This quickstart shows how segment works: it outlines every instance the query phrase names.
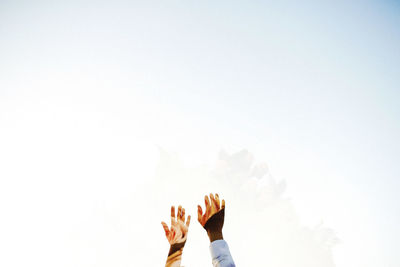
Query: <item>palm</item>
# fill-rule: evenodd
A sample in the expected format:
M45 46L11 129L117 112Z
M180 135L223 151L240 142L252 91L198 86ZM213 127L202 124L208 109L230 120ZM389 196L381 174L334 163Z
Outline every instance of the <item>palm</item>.
M175 208L173 205L171 208L171 227L169 228L165 222L162 222L163 227L168 241L171 245L185 242L187 238L188 229L190 222L190 214L187 218L186 224L185 221L185 210L184 208L183 210L181 206L178 207L177 219L175 219Z
M176 221L176 222L172 224L169 232L167 236L167 238L168 242L172 245L173 244L184 242L186 241L188 229L182 222L178 221Z

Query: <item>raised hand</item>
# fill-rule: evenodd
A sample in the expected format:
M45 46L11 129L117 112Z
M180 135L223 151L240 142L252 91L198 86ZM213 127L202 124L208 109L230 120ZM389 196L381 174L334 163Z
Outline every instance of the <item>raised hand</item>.
M215 193L215 197L211 192L210 195L210 199L206 194L205 198L205 210L206 208L204 215L202 208L199 204L198 207L198 220L199 222L207 232L211 242L215 240L223 239L222 230L224 222L225 204L224 200L220 203L219 195Z
M161 222L165 232L166 237L170 245L171 245L169 255L174 253L179 250L182 251L184 246L187 239L188 229L190 222L191 216L189 215L185 220L185 209L180 206L178 208L178 212L175 218L175 208L173 205L171 208L171 225L170 229L165 222Z
M189 215L185 224L185 209L180 206L178 207L177 220L175 217L175 208L173 205L171 208L171 227L169 228L167 224L165 222L161 222L165 232L168 242L172 245L179 243L185 242L187 238L188 229L190 222L191 216Z

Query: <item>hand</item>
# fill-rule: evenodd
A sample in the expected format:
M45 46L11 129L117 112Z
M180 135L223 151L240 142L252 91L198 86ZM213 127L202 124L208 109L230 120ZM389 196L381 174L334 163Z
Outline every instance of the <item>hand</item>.
M183 249L184 246L187 239L188 229L190 222L191 216L189 215L185 224L185 209L180 206L178 208L177 219L175 219L175 208L173 205L171 208L171 225L170 229L165 222L161 222L165 232L167 239L171 246L169 254L170 255L178 250Z
M215 199L213 194L210 192L210 200L206 194L205 199L205 206L206 210L204 214L202 209L200 205L198 205L198 221L206 230L211 243L216 240L223 239L222 230L224 222L225 202L223 199L220 206L219 194L215 194Z

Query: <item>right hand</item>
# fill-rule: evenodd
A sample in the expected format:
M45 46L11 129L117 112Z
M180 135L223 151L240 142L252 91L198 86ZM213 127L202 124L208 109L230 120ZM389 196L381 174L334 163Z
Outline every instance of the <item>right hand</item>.
M205 198L205 206L206 210L204 214L202 209L200 205L198 205L198 220L199 222L207 232L211 242L219 239L223 239L222 230L224 222L225 203L224 199L220 204L219 196L218 194L212 195L214 194L210 193L210 199L206 194Z

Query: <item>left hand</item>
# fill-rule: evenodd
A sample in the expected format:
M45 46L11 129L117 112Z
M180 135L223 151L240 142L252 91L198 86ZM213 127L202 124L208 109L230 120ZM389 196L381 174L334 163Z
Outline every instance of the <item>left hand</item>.
M190 223L191 216L189 215L187 219L185 224L185 209L180 206L178 208L177 218L175 220L175 207L171 205L171 227L169 228L167 224L165 222L161 222L165 232L167 239L171 246L177 244L182 244L183 246L186 241L188 232L188 228Z

